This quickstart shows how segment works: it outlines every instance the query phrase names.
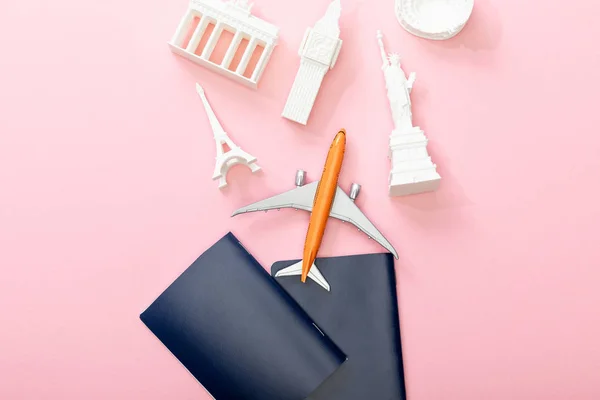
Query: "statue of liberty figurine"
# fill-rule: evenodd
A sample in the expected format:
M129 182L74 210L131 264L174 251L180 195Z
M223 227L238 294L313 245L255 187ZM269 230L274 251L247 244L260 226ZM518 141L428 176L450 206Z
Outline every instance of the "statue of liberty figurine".
M393 118L395 129L390 135L389 150L389 156L392 166L389 176L389 196L402 196L437 190L441 180L437 167L432 161L427 150L428 140L423 130L413 125L412 112L411 92L416 76L413 72L407 78L400 64L400 56L396 54L387 55L382 40L383 36L379 30L377 36L383 62L382 68L385 77L387 92Z
M383 62L382 68L385 78L388 97L395 126L396 133L407 133L413 131L412 112L411 107L412 105L410 95L416 76L414 72L410 74L408 80L401 67L400 56L394 53L388 56L385 51L384 45L382 40L383 36L380 30L377 35Z

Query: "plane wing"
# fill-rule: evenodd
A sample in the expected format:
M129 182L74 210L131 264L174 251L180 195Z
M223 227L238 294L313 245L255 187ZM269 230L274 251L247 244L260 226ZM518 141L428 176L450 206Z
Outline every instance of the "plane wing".
M347 222L351 223L390 252L398 260L398 254L391 244L362 212L344 191L338 186L330 214L331 217ZM318 180L311 183L261 201L252 204L235 211L232 216L249 212L265 211L284 208L292 208L311 212L313 207L314 199L318 184Z
M265 211L284 208L289 208L300 209L306 211L311 212L313 207L314 199L318 184L318 180L307 185L301 186L286 192L241 208L235 211L232 216L244 213L260 211Z
M398 254L391 244L362 212L358 207L342 189L338 186L330 214L331 217L347 222L351 223L390 252L398 260Z

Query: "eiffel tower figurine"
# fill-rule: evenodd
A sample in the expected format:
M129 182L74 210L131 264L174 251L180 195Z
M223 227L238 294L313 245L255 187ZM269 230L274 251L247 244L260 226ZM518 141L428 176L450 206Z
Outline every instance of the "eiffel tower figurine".
M246 165L254 173L262 169L256 163L257 159L244 151L231 140L219 122L210 105L207 99L203 88L198 84L196 84L197 91L203 103L212 128L216 145L216 164L212 180L219 180L219 188L222 189L227 186L226 176L229 169L235 165L240 164ZM224 145L228 146L229 150L224 151Z

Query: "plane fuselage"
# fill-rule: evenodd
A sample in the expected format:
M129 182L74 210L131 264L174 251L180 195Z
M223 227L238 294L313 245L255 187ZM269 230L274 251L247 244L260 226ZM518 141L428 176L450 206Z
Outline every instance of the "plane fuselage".
M346 132L342 128L335 137L328 153L323 172L316 191L304 248L302 268L302 282L305 282L311 267L316 259L318 251L320 247L327 223L338 185L338 180L341 169L345 151L346 139Z

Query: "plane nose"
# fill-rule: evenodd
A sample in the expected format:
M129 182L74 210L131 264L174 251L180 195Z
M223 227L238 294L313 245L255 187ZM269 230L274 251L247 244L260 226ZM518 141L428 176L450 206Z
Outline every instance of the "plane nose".
M345 143L346 141L346 130L342 128L343 129L340 129L336 136L334 140L334 143L338 144Z

